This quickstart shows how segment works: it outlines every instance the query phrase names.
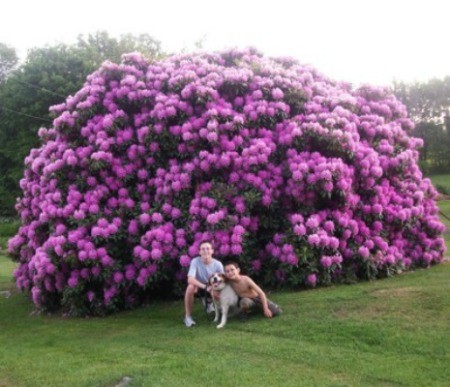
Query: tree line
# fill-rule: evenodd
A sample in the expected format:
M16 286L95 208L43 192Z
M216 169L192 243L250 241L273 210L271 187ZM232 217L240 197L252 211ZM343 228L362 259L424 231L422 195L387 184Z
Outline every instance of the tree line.
M121 55L128 52L139 51L152 60L165 57L159 41L146 34L137 35L127 34L116 38L103 31L85 36L80 35L75 44L62 44L29 50L24 62L20 64L17 53L14 48L0 42L0 216L15 216L14 206L16 198L20 195L19 181L22 177L24 160L31 148L39 146L37 133L39 128L51 126L53 117L49 112L49 107L63 102L67 96L72 95L81 88L87 76L95 70L106 60L119 63ZM423 83L394 83L393 92L407 107L410 114L416 125L413 135L423 138L425 144L420 155L420 166L426 174L450 172L450 76L441 80L436 79Z
M410 116L415 123L414 136L424 139L424 145L420 153L420 165L422 170L425 174L450 173L450 75L442 79L433 79L427 82L403 83L394 83L393 89L394 93L406 106Z

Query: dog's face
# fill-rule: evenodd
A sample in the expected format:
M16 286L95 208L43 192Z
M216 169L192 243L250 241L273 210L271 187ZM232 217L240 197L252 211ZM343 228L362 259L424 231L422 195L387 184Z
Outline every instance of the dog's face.
M213 290L218 291L220 291L225 287L226 283L226 277L221 273L214 273L209 279L209 283Z

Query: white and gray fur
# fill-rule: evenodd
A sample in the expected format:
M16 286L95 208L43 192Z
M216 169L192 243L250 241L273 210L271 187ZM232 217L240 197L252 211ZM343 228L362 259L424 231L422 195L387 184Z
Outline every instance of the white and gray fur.
M219 300L214 297L213 298L215 309L215 317L214 322L218 323L221 315L221 321L217 328L223 328L226 324L228 315L231 309L236 309L238 306L238 296L231 286L228 284L226 279L224 275L220 273L215 273L209 278L209 283L211 286L213 292L220 293Z

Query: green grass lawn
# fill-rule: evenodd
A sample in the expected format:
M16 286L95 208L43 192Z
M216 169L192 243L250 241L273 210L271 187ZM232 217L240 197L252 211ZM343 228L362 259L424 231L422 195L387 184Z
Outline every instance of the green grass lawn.
M441 200L437 202L437 203L441 211L441 220L450 230L450 220L446 218L446 216L447 217L450 218L450 200ZM445 217L443 215L442 217L442 213L445 214Z
M444 238L446 242L447 250L446 256L450 256L450 204L450 200L442 200L437 202L438 205L440 210L440 219L442 223L446 226L446 230L444 232Z
M450 174L444 174L442 175L435 175L429 176L433 184L436 188L443 187L449 192L450 192Z
M450 378L450 263L378 281L306 291L273 293L269 296L284 307L285 313L272 321L257 315L246 322L231 318L225 329L218 331L197 302L194 315L199 325L188 330L182 323L183 301L156 302L140 309L103 318L71 319L58 315L34 315L31 301L16 291L12 279L13 263L4 257L0 249L0 358L0 387L41 386L115 386L126 376L131 378L130 386L415 386L448 386ZM0 248L5 248L7 238L14 233L15 226L0 225ZM450 200L437 202L444 213L450 214ZM445 237L450 250L450 234L447 230ZM450 223L442 218L450 231Z
M441 200L437 203L441 212L440 215L440 219L445 225L447 229L444 234L444 238L446 242L447 250L447 255L450 255L450 219L449 221L450 215L450 200ZM436 175L430 176L431 181L435 187L444 187L450 193L450 174L446 174L444 175ZM441 215L444 214L445 216Z
M132 378L130 386L385 386L447 386L450 379L450 267L449 263L379 281L296 292L279 292L269 296L284 307L285 314L271 320L256 315L247 321L231 319L225 329L218 331L197 303L195 311L197 326L188 330L182 323L183 301L156 302L144 308L104 318L71 319L60 316L35 316L29 299L15 291L11 279L12 263L0 256L0 289L12 291L10 298L0 297L0 386L114 386L125 376Z
M19 219L14 219L14 220L2 218L0 218L0 253L1 255L3 250L4 252L6 249L8 239L14 235L15 235L19 228L20 224L20 223Z

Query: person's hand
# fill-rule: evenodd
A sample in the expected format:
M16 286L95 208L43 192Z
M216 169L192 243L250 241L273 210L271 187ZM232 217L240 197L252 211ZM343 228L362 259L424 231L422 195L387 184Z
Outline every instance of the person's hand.
M264 315L268 318L272 318L273 316L273 315L270 309L267 307L268 308L264 308Z

